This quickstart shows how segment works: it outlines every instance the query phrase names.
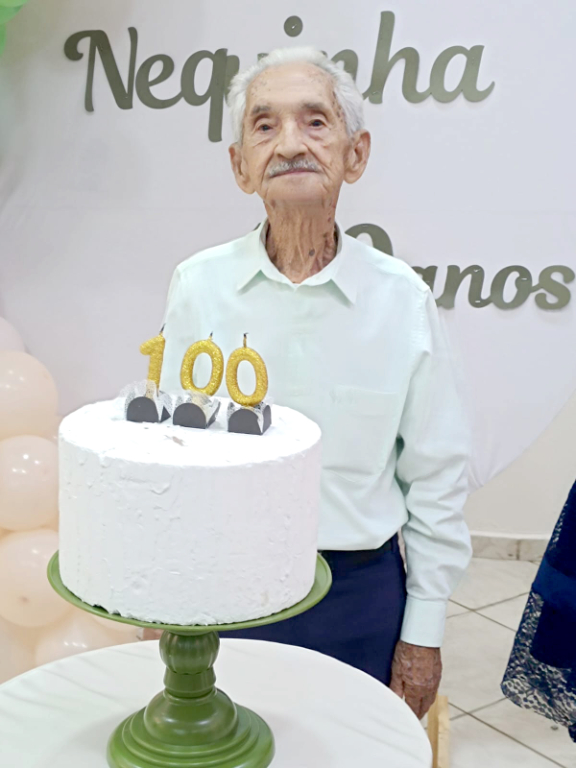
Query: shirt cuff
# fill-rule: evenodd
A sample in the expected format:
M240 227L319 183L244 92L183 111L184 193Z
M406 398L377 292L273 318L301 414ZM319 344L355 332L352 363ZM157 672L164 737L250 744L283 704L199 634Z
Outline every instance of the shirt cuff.
M408 596L404 616L400 639L406 643L425 647L438 648L442 646L445 628L447 608L447 601L441 600L423 600Z

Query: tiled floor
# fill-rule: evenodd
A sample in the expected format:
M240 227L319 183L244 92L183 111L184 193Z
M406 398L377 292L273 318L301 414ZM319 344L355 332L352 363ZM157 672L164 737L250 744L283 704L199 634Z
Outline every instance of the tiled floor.
M556 765L565 768L576 768L576 746L568 736L566 730L531 712L518 708L503 697L500 685L537 565L529 562L474 559L465 579L455 593L449 608L446 638L443 652L444 675L440 693L449 696L451 719L451 768L551 768Z

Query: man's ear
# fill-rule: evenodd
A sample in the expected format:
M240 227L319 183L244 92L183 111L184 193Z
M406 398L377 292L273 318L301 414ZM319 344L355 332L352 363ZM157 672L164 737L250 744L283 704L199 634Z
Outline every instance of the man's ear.
M253 194L255 190L252 184L243 158L242 149L238 143L234 143L229 148L229 153L233 172L238 185L246 194Z
M363 174L366 168L370 154L371 146L371 134L367 131L358 131L352 139L352 145L349 150L344 178L346 182L351 184L357 181Z

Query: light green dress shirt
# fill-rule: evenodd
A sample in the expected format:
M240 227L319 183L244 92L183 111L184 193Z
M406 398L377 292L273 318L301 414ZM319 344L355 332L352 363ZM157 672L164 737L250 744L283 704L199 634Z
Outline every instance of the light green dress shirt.
M265 249L266 222L242 239L201 252L177 266L170 288L164 324L165 348L162 387L168 391L180 388L180 364L189 345L213 334L226 359L248 333L248 344L262 356L268 368L271 400L304 413L320 425L324 437L319 550L374 550L401 530L406 544L408 597L401 638L406 642L435 648L442 644L447 602L470 560L470 538L462 514L467 492L468 433L455 384L452 362L431 290L407 264L339 231L339 249L333 261L319 273L296 286L272 264ZM203 354L194 373L196 385L204 386L210 375L210 360ZM253 373L247 364L240 365L240 386L249 393L253 388Z

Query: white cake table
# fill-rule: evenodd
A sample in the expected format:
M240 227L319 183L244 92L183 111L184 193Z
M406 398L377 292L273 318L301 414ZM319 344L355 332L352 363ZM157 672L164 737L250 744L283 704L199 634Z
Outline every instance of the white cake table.
M320 654L289 646L253 641L224 639L216 668L219 686L237 702L256 710L271 726L276 740L275 768L431 768L431 750L424 729L406 705L383 685L355 669ZM115 647L78 655L35 669L0 686L0 765L22 768L106 768L105 748L108 738L120 720L144 706L162 687L164 667L159 656L157 640Z

